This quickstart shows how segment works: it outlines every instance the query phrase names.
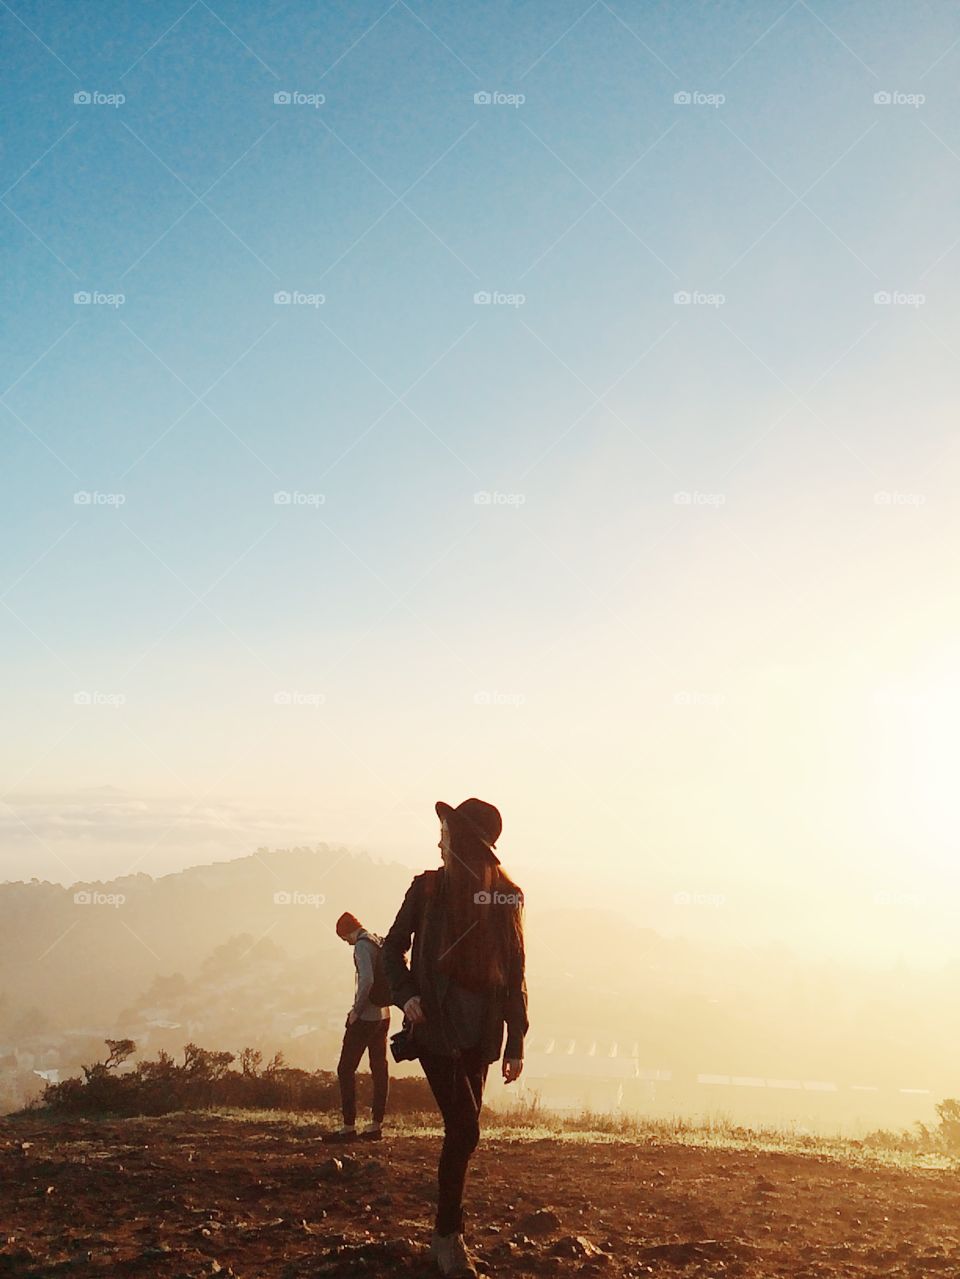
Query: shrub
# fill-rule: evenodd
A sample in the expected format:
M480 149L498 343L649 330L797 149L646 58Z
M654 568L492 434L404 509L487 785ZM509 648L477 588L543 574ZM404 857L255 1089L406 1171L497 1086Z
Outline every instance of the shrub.
M52 1112L77 1114L158 1115L173 1111L219 1106L243 1108L330 1111L339 1106L339 1088L335 1073L325 1070L307 1071L286 1066L279 1052L264 1067L261 1052L245 1047L239 1055L239 1069L233 1069L234 1053L207 1050L190 1043L183 1049L183 1062L178 1064L171 1055L161 1050L154 1061L142 1061L123 1073L119 1070L136 1051L133 1040L106 1041L108 1053L104 1060L82 1068L83 1076L47 1085L34 1107ZM405 1078L391 1080L391 1109L397 1113L411 1113L434 1109L432 1095L424 1078ZM368 1075L358 1076L358 1103L368 1105L373 1089Z
M951 1153L960 1153L960 1102L954 1099L946 1099L936 1105L936 1111L940 1120L939 1135L945 1149Z

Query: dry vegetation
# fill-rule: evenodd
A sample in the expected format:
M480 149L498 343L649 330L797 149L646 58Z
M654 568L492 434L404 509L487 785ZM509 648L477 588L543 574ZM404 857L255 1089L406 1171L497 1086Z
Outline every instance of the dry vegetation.
M587 1115L561 1119L530 1107L510 1113L491 1111L470 1180L471 1239L490 1275L731 1276L736 1279L960 1276L959 1190L952 1155L909 1147L815 1139L772 1130L751 1132L720 1118L706 1125ZM384 1142L333 1149L319 1142L335 1116L245 1109L175 1113L153 1118L95 1119L30 1111L0 1122L0 1179L5 1186L5 1232L0 1237L0 1274L25 1279L125 1276L176 1279L232 1274L242 1279L304 1279L320 1275L425 1276L431 1273L425 1254L439 1132L433 1114L399 1119Z

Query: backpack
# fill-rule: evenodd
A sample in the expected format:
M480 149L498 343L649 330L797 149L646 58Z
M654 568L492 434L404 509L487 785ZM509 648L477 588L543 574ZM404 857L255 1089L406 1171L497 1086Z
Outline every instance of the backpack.
M391 991L384 965L382 946L368 938L375 947L376 952L374 960L374 976L372 985L368 995L369 1002L378 1008L388 1007L392 1004Z

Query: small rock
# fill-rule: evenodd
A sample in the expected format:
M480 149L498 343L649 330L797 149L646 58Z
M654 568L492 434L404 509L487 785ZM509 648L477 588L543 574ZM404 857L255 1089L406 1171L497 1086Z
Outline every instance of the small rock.
M563 1236L550 1251L557 1256L574 1257L582 1259L599 1257L603 1255L602 1250L583 1235L574 1236Z
M333 1180L338 1179L343 1175L344 1165L340 1159L336 1158L330 1158L322 1163L317 1170L317 1176L325 1180Z
M532 1237L549 1235L560 1229L561 1223L559 1216L550 1209L542 1209L527 1214L519 1220L516 1227L518 1232Z

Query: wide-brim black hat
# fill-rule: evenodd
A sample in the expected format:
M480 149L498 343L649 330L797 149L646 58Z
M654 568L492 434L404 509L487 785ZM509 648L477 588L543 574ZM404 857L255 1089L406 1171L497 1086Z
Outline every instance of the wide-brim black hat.
M499 864L499 860L494 851L494 846L502 831L502 816L496 807L477 798L473 797L465 800L455 808L442 801L438 801L435 806L438 817L447 822L452 829L459 829L475 837L484 845L493 860Z

